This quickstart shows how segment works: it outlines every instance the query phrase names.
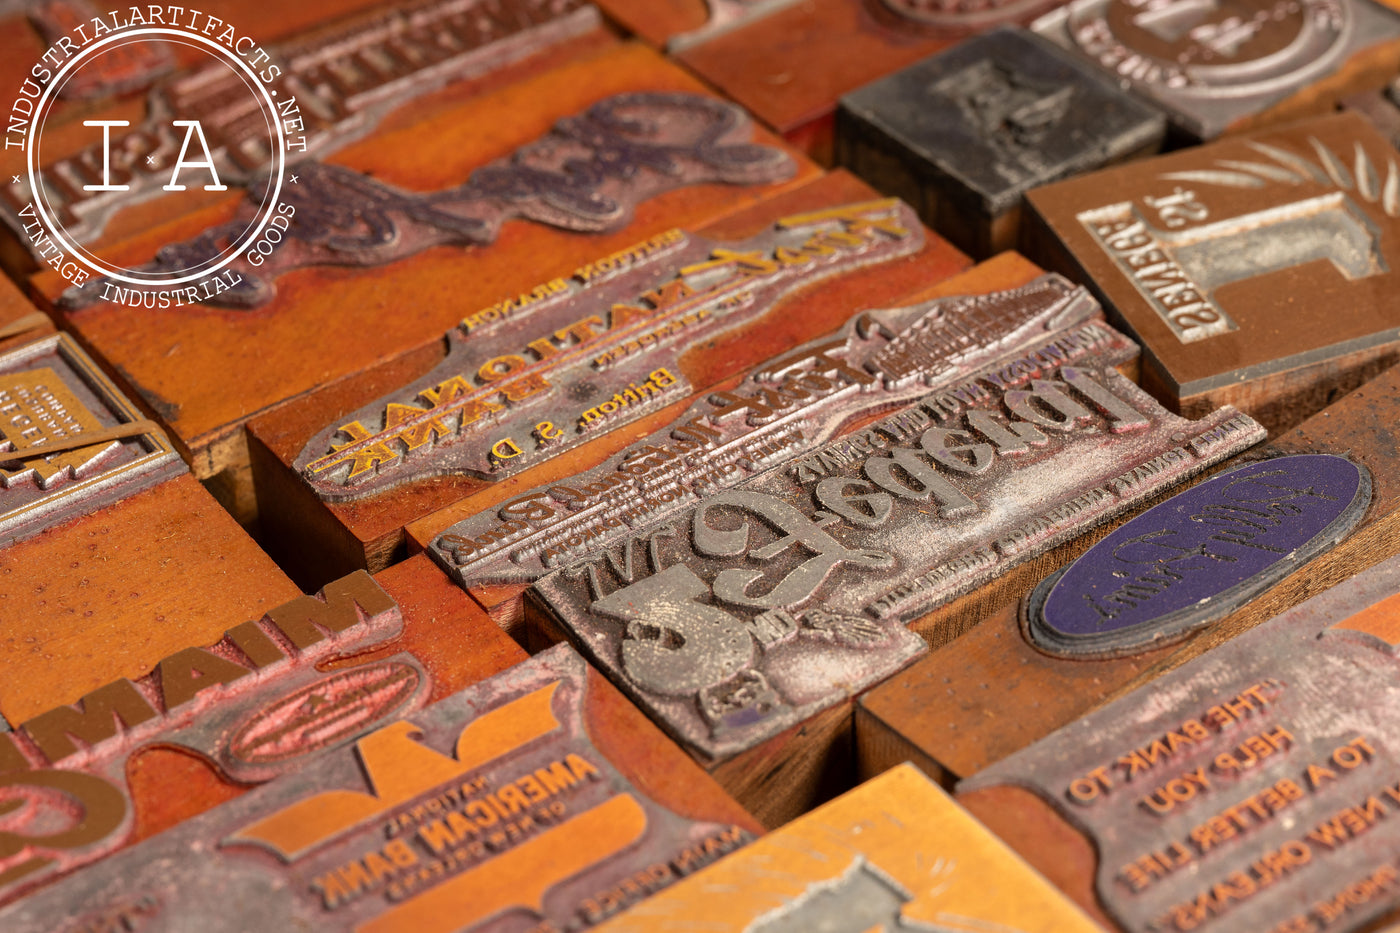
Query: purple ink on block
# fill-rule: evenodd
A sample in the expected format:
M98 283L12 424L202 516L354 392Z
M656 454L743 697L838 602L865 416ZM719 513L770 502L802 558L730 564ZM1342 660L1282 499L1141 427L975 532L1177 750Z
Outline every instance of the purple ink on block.
M1085 657L1118 656L1170 643L1221 617L1343 539L1360 520L1371 498L1371 479L1365 468L1344 457L1324 454L1304 454L1259 461L1224 472L1152 508L1115 530L1067 567L1041 581L1026 602L1025 620L1031 643L1052 654Z

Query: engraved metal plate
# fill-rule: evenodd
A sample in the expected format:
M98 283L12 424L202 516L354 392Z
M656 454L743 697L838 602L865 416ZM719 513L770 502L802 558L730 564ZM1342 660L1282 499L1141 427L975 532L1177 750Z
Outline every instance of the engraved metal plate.
M0 815L0 831L15 843L0 848L0 903L11 901L28 889L106 855L131 836L134 815L126 782L128 761L142 750L157 745L189 750L214 763L228 779L244 784L261 783L304 765L315 754L344 745L426 703L432 682L422 663L407 653L326 673L317 666L391 642L403 631L400 607L363 571L326 586L324 599L302 597L270 611L262 620L238 625L214 646L178 650L136 681L118 680L90 693L71 706L60 706L31 718L0 738L0 798L12 806ZM77 807L85 814L81 825L55 834Z
M937 186L938 195L979 216L994 217L1016 206L1027 189L1094 168L1160 144L1166 121L1157 111L1117 90L1087 67L1020 30L1002 29L966 41L841 98L839 121L848 146L878 149L901 159L921 182ZM859 172L861 162L858 151L849 159Z
M738 28L747 26L774 12L793 5L797 0L705 0L708 11L708 19L702 27L671 37L667 42L667 52L676 53Z
M831 339L812 342L762 368L733 390L709 396L674 423L584 475L516 497L497 510L462 521L432 542L431 553L463 586L537 579L538 595L591 656L686 744L714 758L747 747L884 675L914 655L901 625L1170 484L1263 438L1259 425L1229 408L1195 423L1168 414L1112 368L1136 352L1132 343L1102 323L1093 299L1053 275L1016 290L863 314ZM842 427L857 421L863 428L832 442Z
M1032 29L1099 65L1107 74L1168 110L1175 124L1200 139L1214 138L1234 121L1259 112L1341 67L1359 50L1400 36L1400 15L1370 0L1171 0L1159 3L1143 3L1132 0L1076 0L1037 19Z
M598 27L597 10L579 0L421 0L410 4L396 4L328 26L318 27L279 45L260 49L259 67L278 76L271 85L288 105L289 160L324 156L369 133L392 109L454 81L495 70L547 46ZM143 122L113 134L106 154L101 133L95 129L92 144L74 155L43 165L39 177L49 205L62 212L65 233L82 244L98 238L110 217L123 207L166 194L162 190L182 152L178 120L200 121L219 178L230 185L252 185L266 172L271 156L261 120L252 123L228 102L246 92L234 71L215 63L162 81L151 93ZM34 199L27 175L0 188L0 217L22 237L25 223L18 212ZM104 163L130 190L88 190L101 182ZM63 4L50 0L38 6L54 17ZM117 54L141 55L139 43ZM98 61L111 62L113 52Z
M642 933L685 929L700 921L707 933L1055 933L1095 933L1099 928L911 764L896 767L789 823L714 866L640 904L599 929L599 933Z
M67 335L53 335L0 355L0 543L7 543L132 494L183 471L185 466L157 426L146 420Z
M1119 527L1066 567L1042 581L1028 597L1025 613L1029 640L1041 650L1070 657L1097 657L1130 654L1166 645L1223 616L1340 541L1359 523L1370 501L1372 484L1367 468L1344 457L1325 454L1299 454L1245 465L1218 475L1158 505Z
M156 43L130 43L97 58L65 84L59 92L60 98L83 100L103 98L143 89L175 68L174 55L164 45ZM102 13L90 0L33 0L23 4L24 11L46 47L50 47L62 37L71 41L70 33L76 26L86 26Z
M448 357L423 378L365 407L312 437L293 465L323 499L334 501L369 495L413 479L458 473L498 480L682 398L694 390L677 365L684 348L764 315L782 295L867 264L889 261L920 249L923 230L910 209L894 200L846 205L779 219L771 230L743 242L717 243L674 229L468 316L448 336Z
M1065 245L1096 288L1143 342L1145 353L1157 363L1151 371L1178 399L1257 380L1400 340L1400 329L1386 297L1395 289L1400 267L1400 158L1358 115L1343 115L1300 123L1245 138L1236 137L1048 186L1028 195L1028 202ZM1269 402L1268 391L1252 397L1254 405Z
M558 646L506 672L363 737L351 748L320 756L305 767L87 868L0 910L0 926L9 931L80 932L99 918L141 906L140 927L146 933L310 928L351 931L492 931L581 928L608 911L673 882L752 839L743 828L687 820L658 805L627 780L593 743L585 717L588 666L571 648Z
M708 183L753 185L783 180L795 173L795 161L780 148L753 143L753 121L740 107L714 97L678 92L613 94L574 116L561 119L548 134L477 170L460 186L429 193L405 192L352 169L318 162L300 163L298 184L283 189L281 203L295 209L279 243L269 254L242 255L223 273L234 285L213 298L214 303L249 309L267 303L275 293L274 278L288 270L315 265L375 266L395 262L435 245L482 246L494 242L504 221L518 217L573 231L593 232L617 230L629 223L638 202L675 188ZM139 268L143 273L162 273L194 266L227 248L258 208L263 194L251 191L231 221L210 228L191 240L164 246L153 261ZM67 308L126 294L126 303L155 300L158 289L121 288L109 279L98 279L93 287L69 287L61 300Z
M1203 655L958 785L961 793L1008 783L1032 790L1092 840L1098 856L1094 890L1106 911L1128 931L1358 929L1377 914L1400 905L1400 730L1400 690L1396 652L1400 625L1400 559L1392 558Z

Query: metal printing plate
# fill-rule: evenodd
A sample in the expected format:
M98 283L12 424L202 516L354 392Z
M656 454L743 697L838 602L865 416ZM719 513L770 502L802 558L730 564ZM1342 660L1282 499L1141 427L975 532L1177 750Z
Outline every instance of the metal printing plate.
M550 45L599 27L597 10L581 0L419 0L413 3L386 5L377 10L306 30L292 40L262 49L264 67L278 69L274 93L300 101L296 125L301 131L287 151L291 161L322 157L368 134L392 109L450 83L495 70ZM170 197L163 189L181 153L182 136L173 121L200 121L218 177L230 185L250 186L265 174L271 161L261 123L229 104L246 92L237 74L219 62L172 76L150 91L144 120L113 135L105 152L101 129L91 129L91 144L75 154L41 165L38 182L52 208L63 212L64 234L82 244L96 239L117 210L154 197ZM19 211L35 198L27 175L0 187L0 217L19 235L25 230ZM62 13L63 4L52 1L32 6L45 11L65 38L76 10ZM104 163L127 190L85 185ZM90 70L102 72L104 60L142 52L120 51L100 57L71 84L82 86ZM154 41L149 50L165 48Z
M704 0L708 10L708 19L702 27L669 38L666 47L668 52L674 54L738 28L745 27L774 12L793 5L797 0Z
M591 657L686 745L712 757L734 754L886 675L918 649L903 624L1264 436L1257 423L1228 407L1196 423L1169 414L1112 368L1135 353L1134 344L1102 323L1093 300L1055 275L1016 290L863 314L831 339L813 342L760 369L740 386L700 401L675 423L585 474L526 494L454 526L431 543L431 554L464 586L538 579L538 596ZM862 427L840 440L829 440L853 422Z
M146 419L68 336L58 333L0 355L0 546L141 491L186 469L159 427Z
M763 316L782 296L826 278L914 253L923 245L922 227L910 209L893 199L840 206L779 219L768 231L742 242L720 243L674 229L577 269L570 277L551 280L526 293L470 315L448 334L448 357L423 378L364 407L312 437L292 465L324 500L337 501L373 494L414 479L454 473L501 479L685 397L694 390L677 365L687 347Z
M408 653L324 673L317 666L391 642L402 632L403 618L397 603L367 574L360 572L325 586L324 600L308 595L271 610L264 619L240 624L214 646L178 650L136 681L118 680L90 693L73 706L60 706L31 718L0 738L0 831L7 842L0 846L0 904L56 876L100 859L128 839L134 828L126 768L134 755L156 745L192 751L214 764L228 779L245 784L260 783L303 766L313 755L342 746L426 703L432 682L426 668ZM69 823L76 807L84 814L79 825L54 833Z
M1288 930L1354 929L1400 902L1400 694L1396 648L1400 638L1400 558L1391 558L1207 653L959 784L959 793L1008 784L1034 791L1091 841L1099 856L1093 888L1106 911L1128 931Z
M630 222L637 203L672 189L707 183L755 185L791 178L797 165L783 149L751 142L754 124L742 107L711 96L677 92L636 92L608 96L582 112L558 121L547 134L474 171L462 185L428 193L404 191L350 168L313 161L298 164L298 185L283 188L279 206L290 218L270 253L248 252L222 272L232 283L214 302L238 308L260 307L275 296L275 278L289 270L316 265L367 267L393 263L436 245L483 246L495 241L505 220L522 218L568 230L590 232L618 230ZM163 246L153 260L138 269L153 276L195 266L222 252L245 229L263 201L262 191L250 191L231 220L210 228L193 239ZM105 278L64 291L61 303L70 308L113 298L116 283ZM159 291L133 285L127 303Z
M1400 36L1400 15L1370 0L1216 0L1145 4L1131 0L1076 0L1037 19L1032 29L1093 62L1123 85L1166 108L1176 124L1199 139L1212 139L1237 119L1257 113L1343 66L1355 52Z
M1106 536L1068 566L1046 578L1031 593L1025 607L1027 638L1041 650L1066 657L1100 657L1132 654L1166 645L1225 615L1343 539L1362 518L1371 499L1372 483L1367 468L1346 458L1328 454L1298 454L1247 464L1217 475L1135 517Z
M133 917L143 933L304 929L383 931L412 929L417 933L579 928L589 925L610 898L635 899L642 878L648 891L658 889L752 839L744 828L687 820L656 804L624 777L593 743L585 718L588 665L567 646L556 646L519 666L363 737L350 749L321 756L306 766L66 878L0 911L0 927L13 932L78 933L107 918Z

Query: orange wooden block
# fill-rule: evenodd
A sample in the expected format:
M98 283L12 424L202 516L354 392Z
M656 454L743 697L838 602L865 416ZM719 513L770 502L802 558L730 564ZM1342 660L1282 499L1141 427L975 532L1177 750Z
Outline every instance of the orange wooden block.
M599 928L600 933L629 933L682 928L697 922L715 933L773 933L802 930L899 930L1022 931L1034 933L1095 933L1097 926L1026 863L917 770L906 765L873 780L807 814L670 889L651 898Z
M440 192L460 186L481 166L549 137L530 159L549 161L556 152L595 160L601 202L565 195L502 201L460 193L490 189L493 184L535 184L539 177L519 165L498 167L453 195L498 221L520 202L552 222L602 230L589 235L530 220L505 222L490 245L422 248L449 229L415 221L446 216L423 208L388 221L401 233L390 251L354 254L367 268L315 264L277 274L256 273L271 291L256 292L256 309L232 310L201 305L139 310L105 302L66 314L72 329L105 358L172 431L201 479L229 470L240 514L251 513L244 422L319 387L386 365L437 340L465 315L672 226L692 227L747 206L816 175L815 166L787 153L764 130L746 126L741 112L706 93L698 82L641 45L623 45L459 104L431 126L398 129L335 153L335 168L318 169L321 186L306 194L302 217L333 207L320 199L326 190L351 198L339 185L393 185L398 204L419 196L401 190ZM633 159L663 159L678 175L653 162L627 170L578 140L564 142L558 134L583 125L582 134L630 132L615 107L664 135L626 144ZM160 246L194 235L222 215L213 212L177 222L129 242L131 253L149 256ZM303 241L281 247L289 262L309 261L303 249L329 249L310 226ZM548 185L572 186L581 174L559 175L557 166L544 172ZM617 205L604 223L589 213L602 203ZM352 262L340 246L318 261ZM361 243L364 231L352 219L344 236ZM725 176L766 182L723 184L714 179ZM557 120L575 118L549 138ZM59 283L44 279L40 287L51 290Z
M0 902L196 815L392 721L524 660L526 655L424 557L407 562L375 579L362 573L328 584L323 597L298 597L241 622L206 647L186 642L137 676L121 677L25 718L14 733L0 735L0 782L40 811L55 805L42 788L68 793L89 809L85 831L36 840L0 858Z
M361 566L375 572L402 552L404 525L446 507L459 517L499 499L501 490L527 488L584 470L657 423L656 405L628 407L602 431L591 431L580 412L598 413L584 397L595 371L543 370L550 392L532 396L527 421L557 424L547 444L496 421L475 437L463 425L449 443L474 448L481 456L509 435L508 460L471 467L452 456L446 439L424 448L403 449L400 461L376 466L378 473L398 485L343 501L327 500L333 494L355 494L355 487L312 486L303 453L320 431L351 421L362 406L382 424L385 404L419 405L423 398L416 377L441 361L437 346L405 358L392 374L384 369L333 386L249 423L254 481L265 535L274 555L306 587ZM919 228L916 220L909 216L891 222L900 235L869 229L870 237L845 240L851 261L839 266L810 262L782 292L729 312L716 305L714 325L693 338L686 334L705 324L691 322L665 350L653 343L641 370L609 377L602 395L609 396L663 369L674 379L661 403L689 401L698 391L836 327L858 310L903 302L901 297L964 268L968 260L940 238ZM790 229L793 243L826 230L840 233L843 224L831 218L804 229L798 219L845 205L863 205L871 218L898 218L898 208L846 173L833 173L693 232L717 248L744 249L737 242ZM683 282L679 267L692 260L666 256L649 266L646 280L626 296L593 297L585 266L569 280L578 291L570 304L560 310L536 309L500 346L523 351L531 363L560 343L591 356L626 350L629 331L602 332L602 319L581 338L555 339L555 332L615 301L635 301L669 281ZM457 374L485 386L476 371L493 351L482 345L453 369L432 371L431 384ZM494 332L473 326L466 346L492 339ZM338 435L308 456L319 457L346 440ZM651 333L679 313L646 319ZM758 288L760 278L739 276L750 288ZM541 351L524 349L539 339L547 342ZM562 448L577 437L586 440L579 448Z
M1396 513L1400 500L1400 468L1389 428L1400 383L1400 371L1393 369L1242 460L1253 460L1272 454L1330 453L1348 456L1368 469L1373 485L1372 500L1359 525L1335 547L1301 567L1206 628L1166 647L1151 647L1118 657L1074 659L1049 655L1027 641L1019 593L1003 589L1000 603L978 617L986 620L861 699L855 718L861 773L874 774L903 760L914 760L930 774L947 781L972 775L1107 702L1155 678L1400 550ZM1036 566L1041 578L1058 569L1121 523L1114 523L1085 536ZM1022 584L1023 595L1035 580Z
M900 0L803 0L678 52L676 57L823 164L832 163L833 117L839 97L951 45L960 37L1005 23L1026 22L1053 3L1019 2L999 6L993 14L952 3L929 4Z

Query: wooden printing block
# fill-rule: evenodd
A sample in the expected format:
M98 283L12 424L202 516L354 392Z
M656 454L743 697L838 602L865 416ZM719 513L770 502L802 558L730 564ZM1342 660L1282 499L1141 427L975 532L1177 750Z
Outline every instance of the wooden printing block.
M1016 247L1022 195L1031 188L1159 150L1165 130L1165 118L1054 46L1022 30L1003 28L971 39L842 97L836 116L836 160L885 193L897 195L916 207L922 219L979 259Z
M1390 301L1400 253L1400 156L1359 116L1342 114L1121 166L1033 191L1027 197L1026 250L1031 257L1093 287L1114 319L1137 337L1144 349L1142 384L1172 409L1188 415L1228 403L1247 411L1275 432L1297 423L1400 358Z
M0 909L0 923L8 930L50 930L55 916L90 918L137 915L148 931L279 929L287 926L349 931L580 930L751 841L761 828L567 646L561 646L404 717L378 726L350 745L324 753L299 768ZM203 858L188 857L194 846L203 847Z
M969 9L965 3L913 0L808 0L780 7L759 18L677 51L674 56L825 165L832 161L834 112L841 96L952 45L960 38L1002 24L1025 22L1052 4L1038 0L1009 0Z
M0 355L0 563L6 632L0 640L0 715L13 724L58 702L68 702L115 677L141 674L170 650L213 637L232 624L298 594L296 588L188 472L157 427L146 421L66 335L51 335Z
M1307 0L1300 2L1246 0L1229 4L1197 4L1144 9L1128 0L1075 0L1042 16L1031 28L1100 68L1108 75L1167 112L1179 142L1194 142L1332 110L1339 96L1385 81L1400 64L1400 12L1367 0Z
M704 928L715 933L778 933L819 930L948 931L1036 930L1045 933L1094 933L1097 925L915 768L906 765L858 787L637 906L599 928L601 933L629 933L680 928L703 917Z
M9 902L40 885L185 820L308 762L525 659L524 652L500 631L471 600L423 556L373 578L362 572L328 584L320 597L302 596L268 610L261 618L234 625L213 645L185 644L133 679L117 678L77 699L31 715L12 733L0 733L0 782L8 798L27 805L4 829L21 834L0 860L0 903ZM41 838L37 831L76 803L90 808L88 821L79 832Z
M54 326L48 315L38 310L7 277L0 276L0 353L54 332Z
M403 547L402 525L450 504L463 515L512 477L527 487L585 469L636 437L628 426L790 346L841 325L856 309L889 302L966 266L965 257L921 226L908 208L880 196L847 174L836 172L692 232L670 230L529 290L540 302L501 301L471 313L447 335L448 355L425 374L421 363L386 394L382 378L334 386L250 423L250 443L264 536L305 587L357 567L379 570Z
M1260 427L1228 408L1194 424L1170 415L1115 370L1136 348L1103 323L1093 299L1058 276L1044 276L1016 289L865 312L833 334L797 347L724 391L713 391L663 427L588 471L518 494L500 507L458 522L434 540L429 551L466 588L532 583L529 597L540 635L572 641L767 823L779 822L815 798L834 743L849 741L850 698L912 660L925 646L906 626L1159 489L1263 438ZM1114 478L1131 469L1150 474L1143 483L1109 487Z
M1079 903L1102 912L1120 928L1133 931L1288 930L1354 929L1400 904L1400 868L1396 864L1400 769L1395 731L1395 644L1400 625L1400 558L1391 557L1065 728L959 785L960 799Z
M1371 484L1371 499L1355 529L1308 563L1309 552L1263 551L1240 545L1237 561L1188 559L1181 564L1215 580L1194 615L1178 606L1158 615L1148 590L1182 572L1174 568L1155 582L1134 580L1137 574L1113 554L1123 538L1169 531L1162 539L1183 540L1190 535L1151 511L1109 532L1108 546L1098 542L1077 563L1127 573L1121 586L1140 587L1139 597L1092 579L1070 578L1064 593L1076 593L1085 608L1096 604L1134 623L1129 632L1137 642L1114 649L1067 654L1053 643L1047 647L1029 634L1030 608L1014 594L983 622L862 699L856 713L856 739L861 773L870 774L909 759L944 781L971 776L1110 700L1227 641L1400 548L1395 521L1400 486L1393 423L1400 373L1392 369L1265 447L1240 458L1239 470L1222 473L1158 507L1168 516L1183 514L1175 506L1213 485L1218 491L1233 476L1292 468L1288 461L1344 457L1362 467ZM1269 534L1285 536L1313 530L1313 552L1335 539L1346 529L1303 525L1349 503L1335 499L1299 499L1299 514ZM1248 556L1271 558L1265 573L1243 575L1240 570L1251 565ZM1068 558L1042 566L1041 594ZM1194 533L1216 530L1208 522L1220 509L1189 509L1203 520ZM1129 559L1142 559L1132 546L1121 552Z
M70 326L106 358L173 431L201 479L227 469L241 515L252 512L244 421L314 389L386 365L410 352L433 353L446 330L483 307L676 226L691 227L747 206L817 174L814 166L784 149L734 105L704 92L698 82L641 45L617 46L497 91L463 101L431 128L410 127L337 152L334 163L307 162L294 167L301 182L284 187L283 198L295 199L296 216L277 250L256 267L242 257L234 263L241 284L219 298L241 304L222 310L200 305L139 310L109 301L67 313ZM146 255L177 238L179 222L132 243ZM181 248L168 247L158 262L180 263ZM359 212L339 210L345 202L376 205Z
M1341 103L1342 109L1361 113L1388 140L1392 147L1400 147L1400 78L1394 78L1382 87L1370 89L1343 99Z
M276 42L260 30L263 19L237 3L228 11L153 7L107 13L103 33L87 18L53 30L53 42L67 42L20 59L27 70L34 61L42 73L15 78L21 92L11 115L0 198L0 215L16 234L0 256L15 275L52 263L55 254L122 269L121 245L133 235L215 204L231 210L248 188L257 196L268 173L289 185L296 165L401 126L439 117L452 101L540 70L608 40L594 9L580 0L512 0L463 4L423 0L410 5L382 4L320 24L301 16L276 16L281 24L302 26ZM69 121L64 96L107 70L128 71L134 57L163 55L179 70L160 76L142 97L89 102ZM31 5L33 11L68 6L73 0ZM151 8L166 24L142 25ZM308 4L328 17L336 11L323 4ZM76 270L65 276L82 286Z

